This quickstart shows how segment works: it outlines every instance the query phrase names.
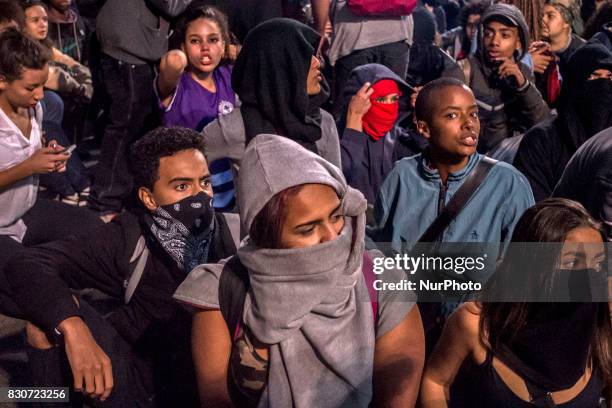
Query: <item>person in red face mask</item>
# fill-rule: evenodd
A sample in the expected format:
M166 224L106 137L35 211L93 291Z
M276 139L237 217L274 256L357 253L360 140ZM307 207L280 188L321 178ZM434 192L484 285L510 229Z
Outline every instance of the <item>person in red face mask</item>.
M378 64L366 64L353 70L344 89L343 98L344 113L338 123L339 131L342 136L341 143L342 165L343 172L348 184L362 192L370 204L374 203L382 183L396 160L419 153L427 145L422 136L403 129L397 124L408 116L410 89L409 85L385 66Z
M392 129L398 117L399 109L399 98L401 93L397 84L393 79L383 79L371 86L370 91L370 107L366 113L362 117L363 128L365 132L377 141Z

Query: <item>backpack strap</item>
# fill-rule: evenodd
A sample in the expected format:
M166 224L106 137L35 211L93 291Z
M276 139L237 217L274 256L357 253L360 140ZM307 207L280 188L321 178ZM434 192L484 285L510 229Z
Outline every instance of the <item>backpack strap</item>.
M471 87L471 64L468 57L463 59L457 62L458 66L462 69L465 79L465 84Z
M133 253L129 261L131 269L130 273L125 279L123 284L125 289L124 296L124 304L129 303L143 275L149 255L149 250L146 244L146 239L142 234L138 239ZM235 214L222 214L216 220L220 229L221 239L223 243L223 248L227 251L227 255L235 253L237 240L239 237L239 223L238 216L232 217Z
M134 264L134 267L124 281L124 289L125 287L124 300L125 304L129 303L142 277L149 255L149 251L146 245L146 241L145 237L141 235L138 240L133 254L130 259L130 265Z
M219 302L220 310L230 332L230 337L234 338L239 328L247 292L250 284L247 268L242 264L237 256L233 256L225 265L221 274L219 284Z
M231 254L234 254L240 243L240 220L238 214L232 213L220 213L216 220L219 222L219 226L222 240L225 248L231 250Z
M418 240L418 242L435 242L442 234L451 222L456 218L484 180L497 161L483 155L482 158L470 173L465 181L452 197L446 206Z

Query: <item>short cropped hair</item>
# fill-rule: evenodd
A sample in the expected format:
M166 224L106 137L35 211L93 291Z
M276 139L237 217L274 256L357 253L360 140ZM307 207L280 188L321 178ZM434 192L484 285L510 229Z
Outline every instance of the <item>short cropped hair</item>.
M44 68L51 58L50 51L41 46L37 41L31 39L19 31L13 28L10 28L0 34L0 76L2 76L9 82L20 79L25 69L40 70Z
M0 23L8 23L12 21L16 22L20 28L24 26L25 21L25 17L22 9L19 5L16 0L0 0Z
M464 88L465 84L459 80L454 78L440 78L430 82L423 87L419 92L415 104L415 115L417 120L421 120L430 123L433 108L436 102L436 98L435 97L438 92L449 87L459 87Z
M204 143L203 136L197 132L188 128L176 127L159 127L146 134L132 145L130 155L130 164L136 188L145 187L152 190L155 183L159 178L159 167L161 158L172 156L181 151L194 149L204 153Z

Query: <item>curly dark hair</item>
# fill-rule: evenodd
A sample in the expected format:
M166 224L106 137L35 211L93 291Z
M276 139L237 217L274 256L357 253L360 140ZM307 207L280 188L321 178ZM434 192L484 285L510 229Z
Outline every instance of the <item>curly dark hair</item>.
M491 3L487 0L480 0L482 1L473 2L466 4L462 9L459 16L460 26L465 29L468 19L470 15L482 15L486 9Z
M10 28L0 34L0 76L2 76L9 82L20 79L25 69L42 70L51 59L50 51L41 46L39 43L33 40L14 28Z
M204 155L204 141L202 135L191 129L180 127L159 127L146 134L132 145L130 153L130 164L132 173L134 177L134 184L136 188L145 187L152 190L155 183L159 178L159 170L160 158L171 156L181 151L193 149L200 150Z

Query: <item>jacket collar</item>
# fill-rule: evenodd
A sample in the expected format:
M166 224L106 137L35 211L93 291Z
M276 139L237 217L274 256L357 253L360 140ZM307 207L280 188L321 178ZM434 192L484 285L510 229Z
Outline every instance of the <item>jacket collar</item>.
M435 182L440 182L441 180L438 170L432 169L429 165L429 159L428 148L421 155L418 166L419 173L425 180ZM462 180L469 175L471 171L476 165L482 156L476 152L470 156L468 163L465 167L455 172L450 173L447 182L457 182Z

